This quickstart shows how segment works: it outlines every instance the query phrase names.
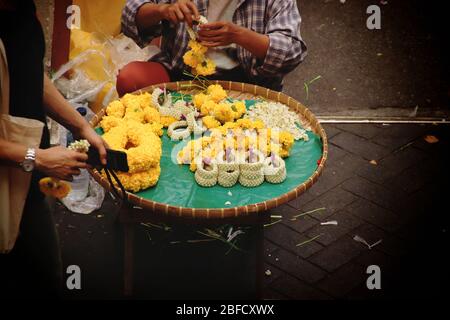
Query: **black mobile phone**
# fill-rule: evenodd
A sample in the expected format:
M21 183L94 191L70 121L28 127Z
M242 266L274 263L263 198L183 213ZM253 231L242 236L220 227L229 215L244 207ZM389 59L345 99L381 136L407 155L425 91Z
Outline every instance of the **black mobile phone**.
M111 149L107 149L107 163L106 168L111 170L116 171L128 172L129 170L127 158L127 154L125 152ZM97 167L102 166L99 155L97 149L93 148L89 148L88 154L88 158L87 163L93 166L93 167Z

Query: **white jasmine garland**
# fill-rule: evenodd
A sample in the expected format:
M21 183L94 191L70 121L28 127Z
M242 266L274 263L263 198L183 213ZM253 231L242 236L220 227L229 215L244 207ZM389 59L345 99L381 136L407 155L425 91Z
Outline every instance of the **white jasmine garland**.
M289 132L293 135L295 140L302 140L308 141L308 136L305 130L299 127L301 125L298 114L292 111L285 105L281 103L270 101L266 101L262 102L259 102L249 108L246 117L253 121L260 120L265 124L265 127Z

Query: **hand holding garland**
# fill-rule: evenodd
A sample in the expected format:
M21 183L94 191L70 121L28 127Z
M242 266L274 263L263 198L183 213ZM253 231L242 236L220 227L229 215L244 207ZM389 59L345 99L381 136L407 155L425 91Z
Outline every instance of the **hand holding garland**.
M236 44L246 49L259 59L263 60L266 56L269 47L270 41L268 36L263 34L258 33L244 27L239 26L231 22L225 21L221 21L219 22L212 22L200 26L200 30L198 34L199 38L198 39L203 46L210 47L227 46L231 44Z
M185 21L190 26L192 26L194 21L198 20L200 15L196 6L191 0L180 0L172 4L163 4L147 3L141 6L136 15L136 24L140 30L145 30L154 26L163 20L168 21L176 25Z

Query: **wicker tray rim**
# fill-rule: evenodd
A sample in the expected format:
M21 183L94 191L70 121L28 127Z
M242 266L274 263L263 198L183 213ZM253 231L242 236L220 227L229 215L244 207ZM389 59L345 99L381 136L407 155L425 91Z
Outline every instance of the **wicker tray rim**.
M127 192L128 200L133 204L143 209L171 216L196 219L210 219L227 218L247 216L275 208L285 203L293 200L310 188L318 179L322 173L328 156L328 143L325 131L313 113L301 103L286 94L251 84L229 81L210 81L214 84L219 84L226 90L252 94L254 96L259 96L269 100L283 103L302 117L302 119L308 121L312 131L319 135L322 141L322 157L314 173L303 183L286 193L278 197L258 203L243 206L224 208L191 208L175 206L142 198L132 193ZM186 90L186 87L196 85L197 81L180 81L160 84L147 87L135 92L151 92L156 88L161 87L177 91ZM97 171L89 171L94 178L107 190L111 191L111 187L107 179L104 179ZM94 128L98 125L105 113L106 108L102 108L91 120L91 124Z

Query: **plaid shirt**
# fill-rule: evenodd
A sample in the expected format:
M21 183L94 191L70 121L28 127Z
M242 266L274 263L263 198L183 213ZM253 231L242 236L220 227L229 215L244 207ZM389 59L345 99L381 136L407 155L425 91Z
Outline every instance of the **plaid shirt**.
M271 88L278 89L282 87L283 77L298 66L306 56L306 47L300 35L300 28L301 18L295 0L239 0L233 19L234 23L262 34L268 35L270 40L268 51L264 60L258 59L245 49L239 46L237 48L237 59L249 78L251 82ZM169 70L179 72L187 68L182 58L187 49L189 38L186 28L186 24L182 23L173 28L167 21L163 21L150 30L139 32L135 20L136 14L140 7L146 3L175 3L177 0L128 0L122 14L122 30L124 34L134 39L138 44L142 46L162 34L164 35L160 52L150 60L162 63ZM208 0L193 0L202 16L207 16Z

